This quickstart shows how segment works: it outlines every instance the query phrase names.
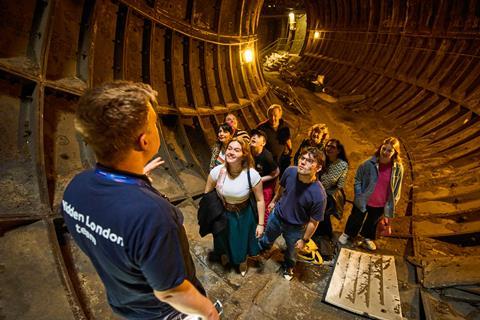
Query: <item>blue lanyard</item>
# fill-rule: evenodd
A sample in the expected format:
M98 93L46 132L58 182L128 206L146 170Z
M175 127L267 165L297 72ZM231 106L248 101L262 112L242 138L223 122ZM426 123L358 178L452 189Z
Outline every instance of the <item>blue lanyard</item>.
M141 187L145 187L163 198L167 201L170 202L169 198L164 194L160 192L143 180L139 178L136 178L118 174L113 173L104 171L97 167L96 166L95 173L98 175L103 177L108 180L120 183L123 183L131 185L137 185ZM174 217L175 221L181 225L183 224L183 215L180 219L175 213Z
M108 180L120 183L123 183L131 185L136 185L144 187L148 185L147 184L146 182L139 178L130 177L118 174L107 172L102 170L96 167L95 172L96 174L101 176L107 179Z
M103 177L108 180L120 183L123 183L131 185L137 185L141 187L145 187L169 201L169 198L164 194L160 192L143 180L139 178L130 177L123 175L113 173L104 171L98 168L98 167L94 170L96 174Z

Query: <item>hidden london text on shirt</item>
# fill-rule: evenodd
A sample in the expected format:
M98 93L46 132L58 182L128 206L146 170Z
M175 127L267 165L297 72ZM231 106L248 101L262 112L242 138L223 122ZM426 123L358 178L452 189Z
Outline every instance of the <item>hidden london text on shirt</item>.
M91 219L89 215L82 214L75 210L75 208L66 201L62 199L62 205L64 212L73 219L84 224L85 227L78 224L78 222L75 226L76 232L84 236L88 239L95 245L97 244L97 240L94 235L99 235L112 242L123 247L124 243L123 237L119 236L113 232L112 232L110 228L106 228L96 223Z

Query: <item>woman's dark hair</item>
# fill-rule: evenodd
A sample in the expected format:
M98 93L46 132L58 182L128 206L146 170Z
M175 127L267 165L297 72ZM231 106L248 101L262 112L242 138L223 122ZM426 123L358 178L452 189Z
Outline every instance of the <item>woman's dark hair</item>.
M325 147L328 145L328 144L334 142L336 145L338 152L339 150L338 158L348 163L348 161L345 150L344 145L337 139L330 139L326 142ZM327 155L326 157L326 161L325 170L322 170L324 173L330 164L330 161ZM325 148L325 152L326 152L326 148Z
M229 124L225 122L225 123L220 124L220 126L218 127L217 134L221 128L224 132L228 132L233 135L233 129Z

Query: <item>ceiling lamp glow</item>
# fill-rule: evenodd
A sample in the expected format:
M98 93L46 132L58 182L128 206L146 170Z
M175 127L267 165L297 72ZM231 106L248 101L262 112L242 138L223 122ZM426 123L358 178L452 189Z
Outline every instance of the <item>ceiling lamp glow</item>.
M320 32L319 31L315 31L314 34L314 39L319 39L320 37Z
M295 23L295 16L294 12L290 12L289 15L289 23L291 24Z
M296 28L295 16L294 12L290 12L288 16L288 20L289 30L295 30Z
M254 58L254 54L252 49L250 48L248 48L243 51L243 61L246 63L250 63L252 62Z

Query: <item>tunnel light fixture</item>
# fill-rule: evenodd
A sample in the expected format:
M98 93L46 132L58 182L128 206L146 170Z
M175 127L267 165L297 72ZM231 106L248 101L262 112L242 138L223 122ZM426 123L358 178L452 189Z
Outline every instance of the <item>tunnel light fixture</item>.
M296 28L295 16L294 12L290 12L288 15L289 26L289 30L295 30Z
M314 39L319 39L320 37L320 32L319 31L315 31L314 34Z
M244 64L245 63L249 63L253 62L254 56L254 54L253 49L249 48L247 48L243 51L242 55Z
M289 23L291 24L295 23L295 16L294 12L290 12L289 15Z

